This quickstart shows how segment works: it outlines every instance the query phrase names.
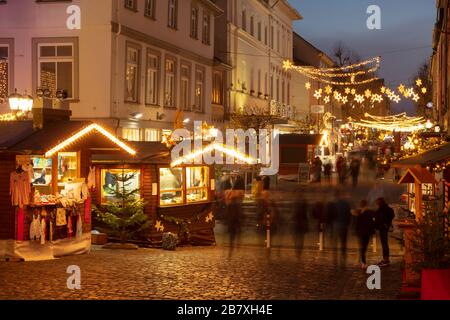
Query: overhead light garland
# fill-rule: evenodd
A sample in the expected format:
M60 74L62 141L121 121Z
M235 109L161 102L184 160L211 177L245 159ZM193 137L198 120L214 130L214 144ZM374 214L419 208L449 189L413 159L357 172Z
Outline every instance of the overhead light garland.
M406 113L402 113L397 115L389 116L376 116L366 113L365 115L366 119L359 120L361 121L353 124L358 127L360 127L380 130L384 131L409 132L414 132L419 131L424 129L426 124L423 117L408 117Z

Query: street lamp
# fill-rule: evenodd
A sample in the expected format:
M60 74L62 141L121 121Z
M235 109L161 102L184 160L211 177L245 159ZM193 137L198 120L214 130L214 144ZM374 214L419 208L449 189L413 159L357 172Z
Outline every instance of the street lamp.
M25 93L25 95L21 95L17 93L17 89L15 89L15 92L9 96L9 101L10 109L13 111L26 113L31 111L33 106L33 98Z
M21 96L17 93L17 89L15 89L15 92L9 96L9 101L10 109L14 111L16 111L20 110L20 104Z

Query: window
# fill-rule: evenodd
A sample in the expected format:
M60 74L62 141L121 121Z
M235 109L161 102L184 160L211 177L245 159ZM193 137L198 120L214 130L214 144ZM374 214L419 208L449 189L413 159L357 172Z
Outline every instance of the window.
M181 69L180 98L180 106L181 110L188 111L190 111L190 79L190 67L187 65L183 64L181 65Z
M264 44L267 45L268 45L268 30L267 25L264 29Z
M137 0L125 0L125 8L135 11L137 11Z
M262 39L262 26L261 22L258 22L258 40L261 41Z
M128 44L126 50L127 54L126 67L126 72L125 79L126 83L125 94L125 101L128 102L138 103L139 85L139 74L140 50L136 47L132 46Z
M165 89L164 106L166 107L175 108L175 83L176 65L175 61L171 59L167 59L165 65Z
M166 206L182 204L184 203L183 178L183 168L160 168L159 184L160 184L160 206Z
M214 71L213 78L213 86L212 103L215 104L219 105L223 105L223 73L219 71Z
M146 85L146 104L153 105L158 105L159 79L159 63L160 59L159 56L148 52L147 57L147 62Z
M40 87L44 89L49 89L51 93L51 97L56 97L56 92L59 90L66 90L69 98L74 98L74 45L71 43L63 43L61 44L38 44L38 48L37 52L38 56L38 82Z
M149 18L154 19L155 19L156 9L156 0L145 0L145 4L144 15Z
M210 13L206 11L204 11L203 16L203 25L202 42L205 44L209 45L210 43Z
M277 52L280 52L280 31L278 26L277 31L277 40L276 38L277 44Z
M6 99L9 95L10 90L9 89L9 76L10 72L9 53L9 46L0 44L0 99Z
M272 100L274 97L274 78L272 74L270 77L270 94Z
M280 80L281 79L277 78L276 87L276 101L280 101Z
M144 141L151 142L160 142L161 140L161 130L157 129L152 129L146 128L144 131Z
M160 192L160 206L167 206L178 205L188 203L204 202L209 200L209 167L201 167L173 168L160 168L159 174L160 174L159 186Z
M271 26L270 35L270 45L271 49L274 49L274 26Z
M177 28L178 16L178 0L169 0L168 5L168 26L171 28L175 29Z
M290 105L290 83L288 83L287 88L287 104Z
M254 35L254 16L251 16L250 19L250 33L253 37Z
M196 74L195 95L195 111L199 112L203 112L204 102L204 80L205 73L203 69L198 69L196 70Z
M131 141L141 141L140 130L139 128L122 128L122 137L124 140Z
M208 200L208 193L209 171L209 167L187 167L186 170L186 199L187 203L199 202Z
M281 98L283 105L285 102L285 82L286 81L282 80L282 91Z
M257 82L258 90L257 88L258 92L258 95L261 94L261 71L259 68L258 73L258 80L257 78L258 84Z
M105 204L109 202L115 202L122 201L116 197L116 191L123 192L120 190L124 190L129 193L133 193L136 200L140 198L140 192L138 192L140 187L140 178L141 174L140 170L132 169L101 169L101 203Z
M242 28L245 32L247 29L247 15L246 10L243 10L242 13Z
M39 156L32 156L31 159L33 166L31 174L32 178L32 185L36 187L42 194L46 194L51 191L47 188L42 188L51 186L52 182L52 159ZM57 157L58 159L58 183L74 182L79 177L78 154L75 152L60 152Z
M197 7L193 6L191 8L191 12L190 31L190 36L195 39L198 39L198 15L199 11Z

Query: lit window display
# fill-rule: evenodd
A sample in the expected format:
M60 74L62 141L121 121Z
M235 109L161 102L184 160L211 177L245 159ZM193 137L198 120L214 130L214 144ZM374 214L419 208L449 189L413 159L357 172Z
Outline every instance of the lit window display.
M116 192L120 192L124 188L126 192L131 192L140 189L140 170L126 169L101 169L101 201L103 205L109 202L113 202L118 200L116 197ZM135 195L136 198L140 198L140 192L136 192Z
M58 182L62 183L75 181L78 177L78 157L76 152L62 152L58 154ZM39 156L30 157L33 164L32 177L32 184L35 186L49 186L52 181L52 159Z
M209 168L205 167L187 167L186 170L186 199L188 203L204 201L208 201L208 186L209 172Z
M183 189L183 169L179 168L160 168L160 206L166 206L183 204L184 200Z

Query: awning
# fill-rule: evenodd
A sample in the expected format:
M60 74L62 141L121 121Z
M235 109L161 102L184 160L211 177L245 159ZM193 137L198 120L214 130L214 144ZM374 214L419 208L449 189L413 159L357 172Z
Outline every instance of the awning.
M392 164L392 167L401 168L419 166L424 167L445 161L450 160L450 142L440 146L423 153L397 161Z
M404 176L400 179L399 184L413 183L417 182L421 184L437 184L437 182L434 176L429 171L424 168L409 168Z

